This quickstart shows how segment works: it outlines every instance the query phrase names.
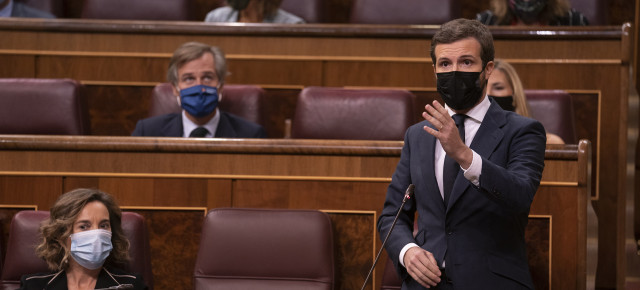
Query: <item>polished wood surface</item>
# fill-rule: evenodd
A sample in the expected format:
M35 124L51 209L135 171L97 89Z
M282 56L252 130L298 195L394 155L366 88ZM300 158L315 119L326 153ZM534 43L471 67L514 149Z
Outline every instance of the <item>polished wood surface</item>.
M380 243L375 230L375 222L382 208L387 185L399 159L402 142L381 141L303 140L269 139L262 140L119 137L2 135L0 139L0 204L33 206L46 211L60 194L77 187L94 187L113 194L124 209L139 212L149 219L155 283L162 288L190 285L191 266L197 252L198 225L207 208L227 207L321 209L331 214L336 233L337 289L354 289L362 283ZM596 224L594 217L587 214L590 203L590 149L588 141L576 145L551 145L547 147L543 180L533 203L527 233L530 261L538 286L543 289L583 289L589 276L587 266L588 259L587 244L597 238L587 239L587 224ZM170 232L192 241L179 247ZM379 285L383 267L378 267L374 282ZM184 265L180 267L165 267L173 263Z
M245 24L239 25L190 22L110 21L67 19L63 20L32 20L0 19L0 60L7 60L12 66L0 66L0 77L20 77L75 78L87 87L94 135L126 135L132 130L136 120L145 116L149 100L148 90L158 82L163 82L168 59L175 48L182 43L195 40L218 45L226 51L231 73L227 81L236 84L257 84L268 90L270 119L267 128L272 137L282 137L280 124L292 110L295 98L293 91L307 86L376 87L409 89L414 92L433 92L436 85L428 52L431 37L438 26L362 25L338 25L334 24L292 25ZM598 285L602 287L623 287L626 260L624 246L626 177L633 166L629 166L627 145L632 137L627 129L637 129L637 125L628 118L630 69L632 59L631 26L626 24L619 26L579 28L575 27L547 27L537 30L507 27L493 27L497 57L505 59L514 65L527 89L563 89L573 92L587 92L593 96L580 104L589 112L597 111L598 115L583 114L591 124L597 119L597 129L587 125L587 133L578 137L592 139L594 146L594 206L601 224L613 225L599 229Z

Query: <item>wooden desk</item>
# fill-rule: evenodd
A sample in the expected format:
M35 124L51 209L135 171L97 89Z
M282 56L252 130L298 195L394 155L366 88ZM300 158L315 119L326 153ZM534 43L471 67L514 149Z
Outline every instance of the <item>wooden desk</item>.
M381 211L388 183L399 158L402 142L311 140L192 140L176 138L24 136L0 135L0 205L12 214L18 206L47 210L61 193L79 187L94 187L113 194L124 209L139 212L147 218L150 230L154 277L157 289L171 289L178 285L190 285L197 250L202 219L206 210L218 207L288 208L325 210L331 215L336 233L337 289L358 289L363 281L380 243L374 229L376 220ZM533 274L540 289L584 289L587 281L587 223L596 224L595 220L588 221L590 157L588 141L577 145L551 146L547 148L543 181L532 206L527 237ZM376 271L376 282L379 286L384 263Z
M423 96L422 100L432 98L436 86L428 51L431 38L437 26L359 25L339 25L323 24L290 26L261 24L211 24L195 22L170 22L128 21L0 19L0 64L0 77L74 78L85 84L92 121L92 129L95 135L129 135L137 120L146 116L151 89L157 82L163 82L168 60L177 46L188 41L200 41L221 46L227 54L231 75L227 82L239 84L257 84L267 89L269 102L267 130L272 137L281 137L283 119L292 117L297 93L304 86L334 86L404 88ZM634 142L627 131L638 128L628 112L636 102L629 97L629 72L631 57L630 24L615 27L550 27L533 31L520 28L492 27L497 57L508 60L518 71L527 89L566 89L574 95L584 96L576 113L595 125L584 126L588 130L577 137L592 140L594 169L592 193L600 224L612 225L600 229L598 286L622 288L624 281L625 250L625 195L633 160L628 160L628 145Z

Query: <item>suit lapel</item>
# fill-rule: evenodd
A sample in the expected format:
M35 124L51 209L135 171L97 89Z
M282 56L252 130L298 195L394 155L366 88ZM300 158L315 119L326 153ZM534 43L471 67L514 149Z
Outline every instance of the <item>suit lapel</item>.
M422 152L420 152L420 162L418 168L422 171L417 174L422 177L425 182L424 186L427 190L427 196L430 204L436 205L441 209L443 213L445 209L443 200L439 190L438 184L435 175L435 170L434 166L435 162L435 150L436 138L425 131L421 129L419 136L424 140L419 140L416 144L420 144L424 147L418 149ZM429 127L434 128L429 123Z
M164 132L165 137L183 137L183 129L182 114L180 113L175 113L170 117L164 125L161 132Z
M219 123L216 129L216 132L215 137L222 138L220 137L229 138L235 138L237 137L237 133L231 125L227 115L220 110L218 110L219 115L220 113L220 118Z
M492 102L487 113L472 142L470 148L482 157L486 159L490 158L492 153L505 135L501 129L506 123L505 111L504 111L494 102ZM471 184L464 176L462 170L460 170L454 184L447 210L449 210L452 206L462 195Z

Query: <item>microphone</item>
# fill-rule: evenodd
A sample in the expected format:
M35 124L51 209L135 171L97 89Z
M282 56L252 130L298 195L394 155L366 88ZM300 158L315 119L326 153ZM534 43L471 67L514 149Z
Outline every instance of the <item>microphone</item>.
M362 286L361 290L364 290L378 261L382 251L387 242L388 239L395 226L400 213L404 206L407 200L411 199L414 195L415 186L411 183L406 190L404 197L395 217L393 221L390 229L386 236L376 257Z

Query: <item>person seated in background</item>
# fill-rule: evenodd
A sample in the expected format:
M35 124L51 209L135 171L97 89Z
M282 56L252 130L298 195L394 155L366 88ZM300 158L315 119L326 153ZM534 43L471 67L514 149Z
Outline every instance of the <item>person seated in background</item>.
M182 108L182 112L152 117L138 121L132 135L137 136L178 137L207 137L230 138L266 138L266 133L263 127L234 115L221 111L217 107L223 95L223 89L227 73L225 56L220 48L197 42L190 42L182 45L174 53L170 61L167 78L172 85L178 103Z
M55 18L55 16L48 12L37 9L29 6L19 1L7 0L0 0L0 17L12 17L35 18Z
M279 8L283 0L227 0L228 6L217 8L207 14L204 22L234 22L257 23L270 23L293 24L297 24L306 23L303 19Z
M588 20L579 12L572 8L568 0L491 0L491 9L477 14L476 19L486 25L508 25L531 26L585 26L589 24Z
M487 95L498 103L504 110L513 111L522 116L528 117L532 118L526 99L523 86L519 77L513 66L504 60L496 59L494 62L494 70L488 81ZM565 144L562 138L557 135L551 133L547 133L547 144Z
M40 228L42 241L36 248L36 254L45 260L52 272L26 275L21 278L21 289L117 289L148 289L141 277L118 270L129 261L129 243L122 228L121 221L121 210L110 195L95 189L76 189L60 196L51 209L49 219L44 221Z

